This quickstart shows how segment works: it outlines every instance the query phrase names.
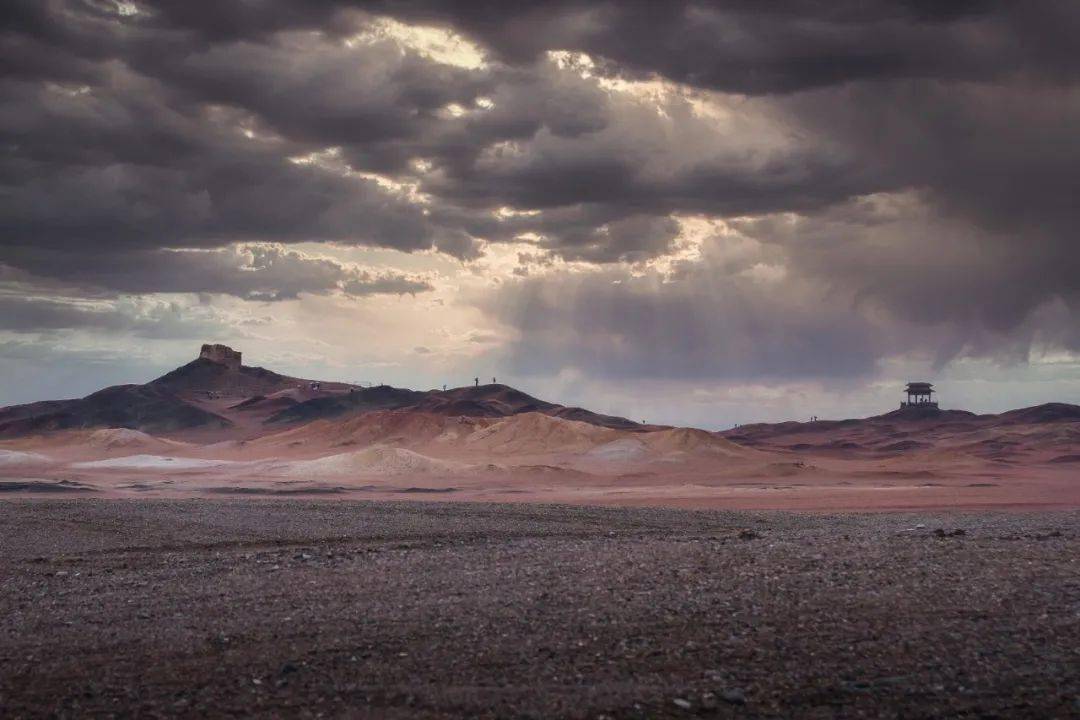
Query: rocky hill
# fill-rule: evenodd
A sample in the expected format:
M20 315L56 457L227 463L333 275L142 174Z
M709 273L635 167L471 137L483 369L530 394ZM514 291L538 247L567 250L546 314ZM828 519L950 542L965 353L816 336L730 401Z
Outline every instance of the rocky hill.
M96 428L125 428L156 433L202 428L223 428L239 422L247 427L261 423L275 433L285 426L386 410L396 410L451 417L501 418L527 413L537 413L603 427L636 431L655 430L627 419L547 402L505 385L495 384L442 390L419 391L388 386L364 387L290 377L263 368L242 365L240 353L225 345L204 345L194 360L146 384L114 386L80 399L40 402L0 409L0 436L13 436L57 430Z
M157 434L190 435L197 430L204 441L219 439L245 440L324 422L341 423L367 416L389 419L377 413L394 412L434 425L432 418L467 418L493 420L523 416L528 422L506 426L506 430L538 432L545 427L538 416L633 433L652 433L667 429L544 401L507 385L494 384L422 391L387 386L361 387L343 383L311 381L241 364L241 354L224 345L205 345L194 360L146 384L113 386L79 399L40 402L0 409L0 437L13 437L61 430L103 428L124 428ZM864 419L747 425L721 434L741 446L800 454L861 457L886 457L943 449L1003 462L1037 456L1063 463L1080 454L1080 406L1054 403L992 415L976 415L966 411L911 407ZM619 454L635 450L625 443L604 451ZM701 445L697 435L677 435L679 440ZM709 448L716 445L710 433ZM392 423L405 422L395 416Z
M1065 462L1080 445L1080 406L1062 403L1050 403L1001 413L981 415L959 410L946 410L930 407L910 407L863 419L745 425L722 433L725 437L744 446L809 454L879 457L912 453L949 451L1001 462L1013 462L1025 459L1038 459Z
M238 397L248 397L260 394L266 394L292 387L310 381L284 376L260 367L254 367L229 365L201 357L152 381L147 384L177 394L197 394L213 392Z
M416 391L385 386L369 388L352 388L346 393L313 398L290 406L271 416L267 421L275 424L303 422L377 410L408 410L437 415L494 418L506 417L527 413L537 413L604 427L636 431L656 430L656 426L641 425L625 418L600 414L575 407L567 407L538 399L507 385L491 384L457 388L444 391Z

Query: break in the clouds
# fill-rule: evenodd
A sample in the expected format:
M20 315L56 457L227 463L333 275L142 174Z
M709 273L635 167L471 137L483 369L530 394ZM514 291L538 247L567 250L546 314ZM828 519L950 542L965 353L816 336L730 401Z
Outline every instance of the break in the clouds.
M1074 49L1080 10L1070 2L576 2L182 2L139 0L15 0L3 12L0 83L0 274L6 347L77 348L96 341L181 336L206 328L219 339L250 332L249 319L272 302L298 318L318 311L327 324L347 315L368 324L321 348L328 363L386 363L390 348L373 349L367 331L426 318L413 337L398 339L399 377L419 384L490 371L536 380L564 377L719 385L873 382L901 362L920 362L936 374L967 360L1021 367L1036 357L1072 358L1080 351L1080 206L1074 199L1080 156L1080 61ZM254 341L271 344L279 331L269 322ZM318 323L290 326L289 341Z

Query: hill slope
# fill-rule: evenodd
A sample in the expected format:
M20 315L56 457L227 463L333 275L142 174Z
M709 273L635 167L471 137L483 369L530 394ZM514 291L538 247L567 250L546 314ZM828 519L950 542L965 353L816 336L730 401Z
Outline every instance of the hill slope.
M1026 459L1038 460L1041 456L1056 453L1065 455L1080 446L1080 406L1061 403L1051 403L997 414L978 415L965 411L930 408L905 408L865 419L747 425L721 433L729 439L745 446L813 454L860 454L878 456L937 451L949 451L1004 462Z
M210 391L240 396L251 396L271 393L308 382L300 379L288 377L260 367L241 366L237 370L201 357L150 382L146 385L176 394L197 393Z
M227 419L189 404L174 394L151 383L146 385L125 385L109 387L80 399L46 402L0 409L0 436L7 437L58 430L97 428L128 428L150 433L162 433L196 427L226 427L231 424Z
M211 430L232 425L245 428L246 437L279 431L282 425L302 425L317 421L390 410L446 417L503 418L532 412L603 427L638 432L659 429L622 418L543 401L511 387L499 384L424 391L381 386L364 388L341 383L313 381L279 374L263 368L240 365L238 352L232 364L202 356L146 384L114 386L80 399L40 402L0 409L0 436L14 436L58 430L98 428L127 428L153 433L166 433L199 428ZM219 346L228 354L234 354L230 348Z
M415 391L385 386L370 388L353 388L349 393L315 398L291 406L271 416L267 422L275 423L309 422L313 420L378 410L406 410L436 415L493 418L509 417L526 413L537 413L609 428L636 431L657 430L657 426L646 426L621 417L599 414L580 408L563 406L538 399L512 387L500 384L483 385L457 388L444 391Z

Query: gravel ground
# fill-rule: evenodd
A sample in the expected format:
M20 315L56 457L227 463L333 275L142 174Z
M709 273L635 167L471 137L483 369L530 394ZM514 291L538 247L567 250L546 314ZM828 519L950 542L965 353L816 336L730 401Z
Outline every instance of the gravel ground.
M0 716L183 716L512 717L1045 718L1080 717L1080 513L808 515L482 504L267 501L104 501L79 499L0 502Z

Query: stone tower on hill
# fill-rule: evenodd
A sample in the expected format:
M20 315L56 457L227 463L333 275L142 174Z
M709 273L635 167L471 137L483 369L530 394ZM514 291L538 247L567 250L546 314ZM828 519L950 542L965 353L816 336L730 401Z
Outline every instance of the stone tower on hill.
M220 344L205 344L202 345L199 357L217 363L224 365L232 370L239 370L241 363L241 352L234 350L227 346Z

